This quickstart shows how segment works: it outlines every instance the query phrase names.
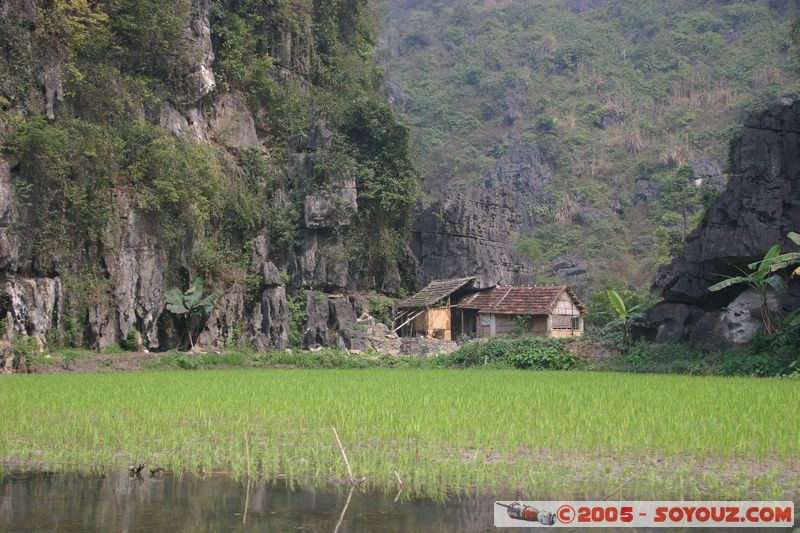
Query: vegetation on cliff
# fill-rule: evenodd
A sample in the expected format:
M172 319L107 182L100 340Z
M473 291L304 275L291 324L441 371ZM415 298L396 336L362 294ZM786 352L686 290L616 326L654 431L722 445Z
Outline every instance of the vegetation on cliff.
M800 88L797 57L789 36L797 3L786 1L714 1L540 0L524 2L503 2L386 0L386 36L379 57L397 83L389 88L414 125L416 146L426 188L437 196L447 184L481 182L487 170L510 145L509 134L521 138L528 146L543 150L554 170L547 203L531 206L543 223L519 238L520 248L531 257L542 279L550 275L545 265L566 253L586 262L598 283L603 276L624 278L615 287L648 283L656 267L674 255L725 178L715 174L727 161L728 143L748 114L784 97L797 95ZM590 209L579 226L573 217L586 208Z
M108 291L105 257L116 245L108 231L115 215L115 195L133 196L131 208L144 212L157 230L159 247L166 252L169 284L185 284L186 270L218 285L245 279L250 258L250 241L258 233L267 234L271 256L287 264L303 247L303 198L342 176L356 180L358 209L352 224L331 230L347 237L347 258L366 283L374 283L374 272L400 257L418 199L418 175L411 160L409 127L391 110L381 90L381 74L373 60L375 15L367 0L310 1L180 0L175 2L55 0L29 10L11 1L0 23L0 39L6 48L0 57L0 150L10 159L14 176L14 200L25 219L9 230L25 239L31 261L19 268L27 275L59 275L69 280L66 313L79 323L86 320L87 305ZM217 112L215 99L224 94L242 94L258 136L257 145L223 141L221 127L213 134L191 130ZM291 154L316 149L312 167L292 174ZM170 120L181 115L191 117L180 136L170 131ZM324 146L310 137L317 131L326 134ZM234 131L248 120L232 121Z

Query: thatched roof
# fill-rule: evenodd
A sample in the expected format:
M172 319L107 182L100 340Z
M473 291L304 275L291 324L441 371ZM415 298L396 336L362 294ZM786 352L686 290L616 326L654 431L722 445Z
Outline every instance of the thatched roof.
M431 307L460 289L472 284L475 280L475 277L433 281L420 291L412 296L397 303L397 309L410 309Z
M482 313L517 315L547 315L551 313L561 295L566 292L581 312L586 309L571 289L565 285L542 285L527 287L497 287L489 291L474 294L463 299L456 307L460 309L477 310Z

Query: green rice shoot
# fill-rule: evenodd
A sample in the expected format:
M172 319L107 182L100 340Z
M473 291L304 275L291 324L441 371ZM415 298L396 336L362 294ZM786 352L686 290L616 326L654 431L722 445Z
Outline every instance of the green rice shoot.
M344 370L275 369L259 370L10 376L0 384L0 462L59 471L100 471L123 469L139 460L177 474L216 473L240 477L248 476L245 434L249 443L250 476L317 484L346 483L347 471L331 429L336 426L356 476L367 478L363 486L388 492L399 489L393 470L401 476L405 496L442 496L480 492L516 491L531 494L604 496L618 484L630 480L616 496L797 497L800 438L800 386L795 380L645 375L587 372L532 372L505 370L420 370L390 369Z

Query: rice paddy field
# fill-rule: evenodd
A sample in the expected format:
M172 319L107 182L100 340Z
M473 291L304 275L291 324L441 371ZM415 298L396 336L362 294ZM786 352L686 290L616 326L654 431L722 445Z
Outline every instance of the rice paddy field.
M395 369L341 370L272 369L252 370L8 376L0 380L0 461L8 469L43 469L59 472L118 472L139 461L164 468L173 475L226 475L314 485L343 484L350 476L331 427L336 428L354 473L368 489L390 492L403 488L404 497L502 493L529 497L646 498L800 498L800 382L784 379L694 377L583 372L533 372L506 370L413 370Z

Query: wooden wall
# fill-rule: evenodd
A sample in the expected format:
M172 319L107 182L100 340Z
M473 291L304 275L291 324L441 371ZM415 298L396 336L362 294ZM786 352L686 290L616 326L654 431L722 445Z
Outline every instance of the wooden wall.
M451 329L451 308L443 307L445 308L434 308L428 310L413 321L413 334L422 334L429 337L440 338L446 340L452 340Z
M568 293L564 292L559 298L555 307L552 313L554 315L561 315L576 316L580 315L580 311L574 304Z
M551 316L552 336L561 338L581 336L583 332L583 319L579 310L570 297L568 293L564 292L559 298ZM575 328L571 317L579 317L577 327Z
M480 314L478 320L477 337L482 338L510 336L520 333L516 315ZM529 317L528 326L527 331L536 336L547 336L547 317L540 316L538 317ZM494 321L494 328L491 326ZM492 334L492 329L494 329L494 334Z

